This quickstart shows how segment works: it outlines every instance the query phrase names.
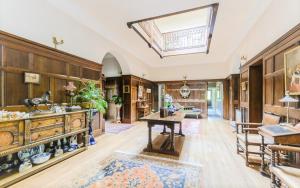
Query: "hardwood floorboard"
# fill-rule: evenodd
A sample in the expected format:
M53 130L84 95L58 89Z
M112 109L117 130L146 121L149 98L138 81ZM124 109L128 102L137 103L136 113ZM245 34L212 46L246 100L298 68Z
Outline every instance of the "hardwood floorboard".
M185 141L179 161L187 162L202 165L202 180L206 188L222 187L227 188L261 188L270 187L269 179L264 177L259 174L258 170L251 168L245 166L245 162L243 158L236 154L235 140L235 136L229 124L229 121L215 118L207 118L209 119L193 120L189 122L199 125L200 133L201 134L186 136ZM39 173L12 186L13 188L46 187L62 187L62 182L66 182L71 181L79 175L81 171L92 167L111 155L117 150L129 153L140 153L147 143L147 128L145 122L137 122L134 127L119 134L106 134L98 138L96 146L91 146L88 150L80 154Z

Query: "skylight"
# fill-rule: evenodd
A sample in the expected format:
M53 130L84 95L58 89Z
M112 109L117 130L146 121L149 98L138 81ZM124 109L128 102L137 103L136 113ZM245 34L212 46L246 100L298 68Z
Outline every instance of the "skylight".
M216 16L218 4L214 4L206 6L192 9L170 14L146 19L136 21L128 23L128 27L133 29L147 42L148 46L156 51L161 58L169 56L180 55L195 53L208 53Z

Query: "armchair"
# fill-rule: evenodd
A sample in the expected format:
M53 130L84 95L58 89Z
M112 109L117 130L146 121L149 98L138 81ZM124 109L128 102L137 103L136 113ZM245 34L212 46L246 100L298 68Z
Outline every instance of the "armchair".
M283 187L282 186L282 184L290 188L298 188L300 185L300 168L287 166L280 163L280 152L291 152L300 153L300 147L285 146L279 145L269 145L268 147L271 151L271 164L270 168L271 176L271 183L272 187L277 188Z
M260 149L262 141L262 137L258 134L258 127L264 125L274 125L279 124L280 120L280 117L275 115L264 113L263 117L263 121L260 123L243 123L237 122L235 128L236 126L236 136L237 152L238 154L242 153L245 158L246 162L246 166L249 166L249 164L254 164L259 165L261 162L261 151ZM266 140L263 142L267 145L272 143L272 141Z

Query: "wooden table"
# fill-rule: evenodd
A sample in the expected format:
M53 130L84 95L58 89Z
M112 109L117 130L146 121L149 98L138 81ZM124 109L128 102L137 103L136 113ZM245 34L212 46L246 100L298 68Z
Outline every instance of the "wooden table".
M280 125L265 125L267 126L262 126L258 128L259 130L258 134L259 133L262 137L262 142L261 147L262 153L261 172L262 174L266 175L265 169L266 165L264 159L265 161L265 153L266 155L265 148L265 137L269 140L274 144L280 144L287 145L300 144L300 130L296 129L291 126L285 125L286 126Z
M161 118L159 112L154 113L144 117L140 120L147 121L148 127L148 142L147 146L144 150L144 151L149 152L155 152L159 153L168 154L176 156L179 156L179 153L175 151L174 141L175 137L174 129L176 124L179 124L180 127L178 135L183 136L184 136L182 132L182 122L185 116L185 113L177 111L178 112L175 112L173 116L168 116L164 118ZM161 125L170 128L171 132L170 132L169 136L161 146L159 150L153 148L152 143L152 127L156 125ZM163 132L164 133L166 133L165 128Z

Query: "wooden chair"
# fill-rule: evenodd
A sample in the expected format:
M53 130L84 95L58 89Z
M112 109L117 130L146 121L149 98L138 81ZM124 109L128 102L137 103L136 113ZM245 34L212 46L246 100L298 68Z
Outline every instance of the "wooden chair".
M287 146L277 145L269 145L268 148L272 151L271 158L271 164L270 168L271 176L271 183L272 187L277 188L283 187L283 185L284 185L290 188L299 188L300 186L300 168L288 166L281 164L280 156L280 152L293 152L300 153L300 147Z
M260 147L262 142L262 138L258 133L258 127L264 125L274 125L279 124L280 120L280 116L264 113L262 123L243 123L237 122L236 125L236 136L237 152L239 155L242 151L244 157L245 157L246 162L246 166L249 166L249 164L253 164L260 165L261 161L261 151ZM265 139L264 143L267 145L272 143L272 142L266 139Z

